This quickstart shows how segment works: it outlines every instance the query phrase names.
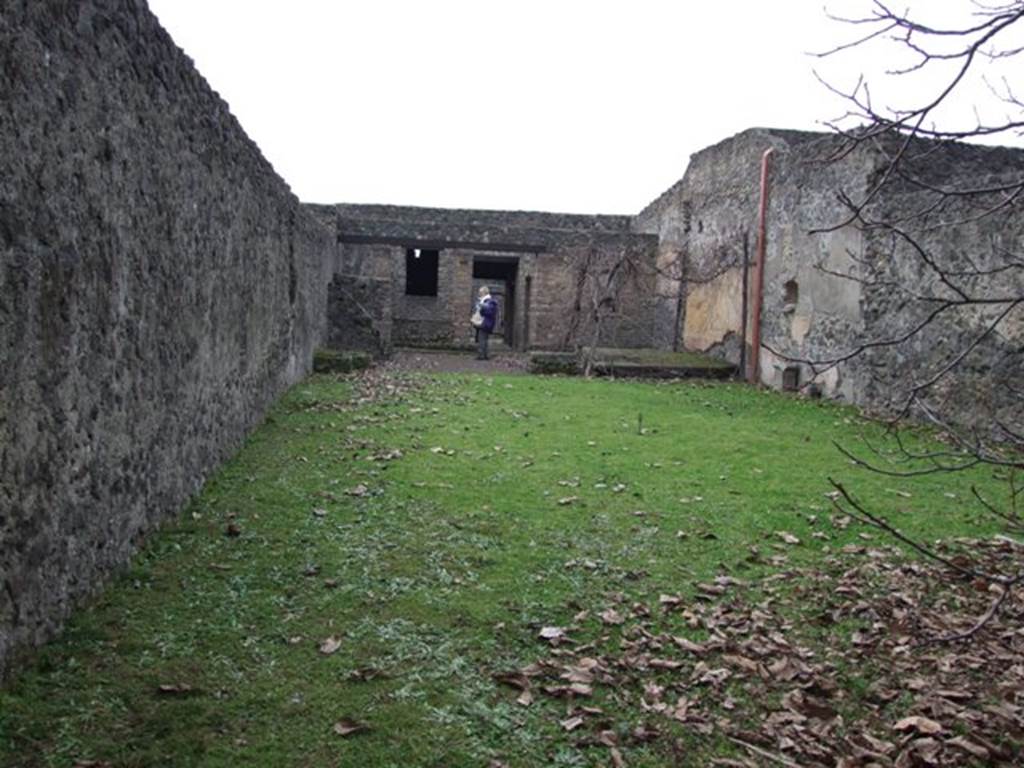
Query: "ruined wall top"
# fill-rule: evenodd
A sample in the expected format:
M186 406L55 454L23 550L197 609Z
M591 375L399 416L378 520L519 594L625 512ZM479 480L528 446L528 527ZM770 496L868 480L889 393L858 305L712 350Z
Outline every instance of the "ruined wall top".
M335 207L343 218L403 221L430 222L455 226L498 226L572 231L577 232L629 232L630 217L622 215L593 215L522 211L435 208L431 207L361 204L340 204Z
M720 157L727 160L729 166L736 167L738 156L747 155L758 159L761 152L770 147L791 146L834 138L836 134L758 127L748 129L701 150L691 155L686 173L677 181L632 218L632 226L637 231L648 231L652 221L657 219L665 209L675 205L676 199L689 183L687 176L690 169L699 166L713 158Z
M638 247L651 248L656 243L653 237L632 233L630 216L586 215L517 211L471 210L379 205L339 204L334 206L309 205L316 217L326 219L333 210L339 241L355 243L373 242L436 247L455 247L542 253L564 247L583 246L599 242L607 246Z

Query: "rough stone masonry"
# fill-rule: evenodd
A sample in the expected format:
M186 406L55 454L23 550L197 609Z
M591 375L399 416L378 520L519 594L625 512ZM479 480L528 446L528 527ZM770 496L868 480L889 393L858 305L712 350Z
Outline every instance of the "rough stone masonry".
M102 584L107 574L130 557L144 534L181 507L216 466L232 453L278 395L308 371L314 346L324 333L329 235L303 208L144 4L130 0L1 0L0 5L0 490L0 670L9 666L14 649L51 638L74 604Z
M696 349L741 363L759 348L758 382L798 389L813 372L796 358L828 358L863 339L899 335L918 321L898 287L930 280L887 238L854 226L831 227L843 216L836 189L858 196L877 178L885 158L873 149L850 153L842 164L821 164L835 136L768 129L747 130L693 155L682 179L634 217L348 205L301 205L141 0L0 0L0 674L10 666L15 650L51 638L74 605L131 556L144 535L177 510L239 443L278 395L308 371L315 345L361 346L385 353L392 344L470 345L469 310L480 283L502 294L502 335L507 346L522 349L573 347L582 338L609 345ZM903 345L864 355L814 382L825 394L872 407L969 344L973 355L938 396L945 411L966 423L983 408L1008 424L1021 424L1017 384L1024 375L1024 322L1019 308L974 344L991 315L973 309L936 324ZM956 206L936 207L930 187L1019 179L1024 163L1022 150L945 145L920 151L926 186L889 190L876 201L886 216L926 210L918 237L955 268L983 242L991 255L1020 254L1024 223L1019 199L996 220ZM768 211L761 340L750 329L759 160L768 148L774 153ZM584 293L625 258L637 271L618 293L609 323L575 324ZM1005 285L1020 295L1021 271L997 270L982 279ZM885 281L873 283L863 279L863 264L881 267ZM951 232L936 217L969 220Z
M1024 430L1018 383L1024 376L1024 306L1019 305L990 330L994 310L979 303L943 313L918 333L910 333L934 311L935 301L915 296L954 297L905 240L895 238L887 229L838 224L848 217L838 192L858 201L876 184L896 148L864 144L854 152L838 153L842 140L838 135L770 129L750 129L694 154L682 179L633 219L636 230L659 235L659 260L681 254L689 280L680 289L680 324L686 349L710 352L737 363L750 359L753 282L747 279L754 265L761 156L772 151L769 180L760 364L756 380L778 389L797 389L811 380L824 394L878 410L898 409L914 385L931 379L959 359L956 369L927 393L927 404L955 424L966 425L1001 423ZM1018 261L1024 239L1024 201L995 192L972 199L944 198L942 189L1012 189L1024 175L1024 149L918 141L907 154L904 167L917 181L886 185L874 198L872 216L896 222L950 274L973 268L978 276L964 283L975 297L1024 296L1024 273ZM855 350L860 343L899 340L864 352L816 377L808 361L826 360Z

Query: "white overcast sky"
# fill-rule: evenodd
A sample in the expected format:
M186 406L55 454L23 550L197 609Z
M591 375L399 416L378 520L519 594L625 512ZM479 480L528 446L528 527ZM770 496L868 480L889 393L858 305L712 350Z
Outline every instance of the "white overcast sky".
M747 128L761 126L817 130L845 109L815 78L812 70L824 71L835 85L850 87L862 71L872 72L882 54L858 53L822 62L807 55L851 38L854 30L827 18L824 8L843 15L864 15L868 0L152 0L150 7L300 198L308 202L370 202L432 206L629 214L637 212L683 175L690 154ZM917 0L916 6L929 13L963 9L967 0ZM891 98L917 100L923 93L919 87Z

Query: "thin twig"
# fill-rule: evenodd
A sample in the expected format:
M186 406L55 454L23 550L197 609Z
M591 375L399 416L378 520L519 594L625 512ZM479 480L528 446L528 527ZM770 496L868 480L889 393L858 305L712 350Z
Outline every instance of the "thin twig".
M800 768L799 764L779 754L771 752L734 736L728 736L730 741L757 755L773 761L789 768Z
M971 638L992 620L1010 593L1013 585L999 585L1000 592L989 608L970 629L963 632L946 635L935 638L928 642L937 644L963 641Z
M841 495L846 502L856 511L862 521L885 531L895 538L929 559L933 560L966 577L999 583L1006 583L1006 578L998 575L986 574L961 565L939 554L933 550L905 535L882 518L875 515L867 510L851 496L844 486L830 477L829 482ZM843 508L835 498L832 503L842 514L850 514L849 510Z

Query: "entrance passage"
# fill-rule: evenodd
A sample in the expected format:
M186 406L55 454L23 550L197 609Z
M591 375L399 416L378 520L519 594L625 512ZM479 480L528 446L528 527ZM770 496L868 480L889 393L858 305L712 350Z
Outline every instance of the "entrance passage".
M487 285L499 305L498 321L494 333L495 337L501 338L509 349L514 349L516 341L516 283L518 271L518 256L488 256L475 258L473 264L473 291L472 300L475 301L480 286Z

